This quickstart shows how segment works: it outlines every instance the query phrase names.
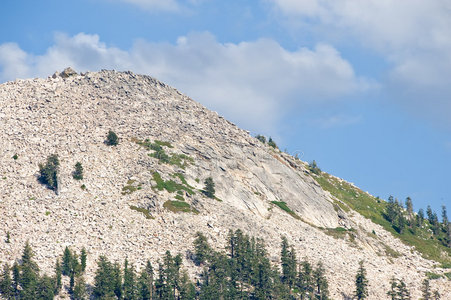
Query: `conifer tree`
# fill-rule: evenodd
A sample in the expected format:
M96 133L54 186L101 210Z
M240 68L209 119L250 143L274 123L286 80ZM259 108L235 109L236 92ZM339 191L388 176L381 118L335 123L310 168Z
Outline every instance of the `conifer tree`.
M81 272L85 272L86 268L87 256L87 252L85 248L83 247L81 251L80 264L81 268Z
M5 264L3 270L0 281L0 292L6 300L7 299L11 299L13 296L14 292L13 287L13 283L11 277L11 273L10 268L8 264Z
M122 285L122 274L120 264L117 262L116 261L113 265L112 270L112 275L113 281L112 279L114 293L118 299L122 299L121 298L123 294Z
M410 300L410 293L404 281L405 280L399 280L397 292L397 296L399 300Z
M73 262L72 253L68 247L66 245L63 255L62 270L62 274L69 277L72 270L72 264Z
M38 282L36 290L35 295L32 296L35 298L28 298L30 299L42 299L49 300L53 299L55 295L54 292L54 280L50 277L46 275L45 274L42 278L38 278Z
M58 155L54 154L48 157L45 165L43 164L39 164L39 170L40 174L39 179L40 182L47 185L50 189L57 190L58 186L58 181L59 163Z
M137 299L136 284L136 277L133 265L129 266L128 260L126 259L125 258L124 266L123 295L123 299L126 300L133 300Z
M153 296L153 268L150 261L148 259L147 261L146 266L141 272L139 280L139 284L140 296L142 300L151 300Z
M430 288L430 282L428 278L427 278L423 280L421 291L422 291L422 300L431 300L432 298L432 294Z
M407 197L405 202L408 220L408 224L410 228L413 228L414 226L414 219L413 206L412 199L409 197Z
M368 281L366 278L366 271L363 264L363 260L359 262L359 267L358 271L356 275L355 284L356 285L355 296L358 300L365 299L368 297Z
M54 293L57 295L60 291L62 286L62 269L61 265L59 261L59 259L57 259L55 267L55 289Z
M96 298L105 299L111 298L115 296L115 289L114 280L115 280L113 272L113 267L111 263L105 256L100 256L97 263L97 268L95 273L93 294Z
M393 276L390 280L390 289L387 293L391 300L397 300L397 291L398 285L396 280Z
M73 175L73 178L77 180L82 180L83 178L83 168L80 162L77 162L75 165L75 169L72 175Z
M211 250L206 238L201 232L197 232L196 234L196 238L194 242L196 264L200 265L205 263L208 260L209 254Z
M110 146L114 146L118 145L119 141L119 139L116 133L111 130L109 130L105 143Z
M297 281L297 286L300 292L300 296L301 300L305 299L309 299L313 297L314 289L313 270L311 265L305 258L301 263Z
M20 279L20 268L17 262L14 262L12 269L13 279L13 286L14 294L17 295L18 295L19 291Z
M26 299L32 299L35 297L36 291L38 285L39 277L39 269L37 265L33 259L33 252L31 247L28 241L27 241L23 251L22 258L22 263L20 267L21 271L20 276L20 287L21 285L20 297Z
M183 271L180 278L180 299L187 300L195 300L196 298L196 292L195 287L190 281L188 275L186 271Z
M288 242L285 236L282 237L281 250L282 275L282 282L288 285L291 290L295 282L296 277L296 273L297 267L295 254L293 246L290 251Z
M319 262L313 274L314 279L316 287L315 291L315 295L316 299L321 300L325 300L329 299L328 283L326 278L325 277L325 270L321 262Z
M85 300L87 299L87 295L86 284L84 277L81 273L79 276L77 276L73 290L72 297L73 300Z
M212 177L207 177L204 182L205 185L204 190L204 194L209 198L215 198L215 185Z

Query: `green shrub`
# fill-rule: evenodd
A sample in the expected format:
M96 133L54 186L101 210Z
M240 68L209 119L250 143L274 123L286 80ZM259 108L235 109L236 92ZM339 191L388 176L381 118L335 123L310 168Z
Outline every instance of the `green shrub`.
M255 136L255 138L264 144L266 144L266 137L262 135L259 134Z
M181 212L192 212L197 214L198 212L197 210L193 208L187 203L183 201L177 201L167 200L162 206L172 212L176 213Z
M110 146L114 146L118 145L119 141L117 134L111 130L108 133L105 143Z
M16 154L14 154L12 158L15 160L19 159L18 158L18 155Z
M212 177L207 177L204 182L205 186L203 192L208 198L215 198L215 185L213 180Z
M39 178L38 178L41 183L47 185L50 189L57 190L58 184L58 177L57 179L59 168L59 160L57 155L53 154L48 157L46 163L44 164L39 164L39 174L40 172Z
M276 143L275 143L271 137L270 137L268 141L268 145L275 149L278 149L278 147Z
M82 180L83 178L83 168L80 162L77 162L75 165L75 169L72 175L73 175L73 178L77 180Z
M293 211L287 206L286 202L282 201L272 201L271 203L275 204L276 205L283 210L288 213L293 217L300 220L301 218Z
M129 208L138 212L143 213L147 220L148 219L154 219L150 213L147 209L131 205L130 204Z

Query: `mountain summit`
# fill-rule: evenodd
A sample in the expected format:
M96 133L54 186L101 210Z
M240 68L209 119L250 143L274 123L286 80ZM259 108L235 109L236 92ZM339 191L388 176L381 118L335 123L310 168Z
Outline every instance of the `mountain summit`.
M323 262L330 285L331 297L336 300L352 294L355 274L360 260L366 261L369 281L370 300L386 298L390 277L404 278L415 297L419 297L422 280L427 272L446 272L432 268L437 264L424 258L412 248L404 244L382 228L354 211L321 187L307 164L251 136L245 131L171 87L153 78L128 72L104 71L78 74L69 68L46 79L17 80L0 85L0 213L2 217L0 232L10 235L10 243L0 243L0 261L11 262L19 256L28 239L43 270L51 272L53 267L47 259L58 257L67 245L78 250L85 246L89 254L87 273L92 278L97 256L107 253L112 259L136 261L146 257L155 262L168 250L184 253L191 245L197 231L203 232L217 249L222 249L229 229L240 229L252 236L263 238L274 261L280 251L280 240L283 235L294 245L297 256ZM56 186L45 185L40 178L40 170L51 155L57 155L59 162ZM448 281L443 277L432 283L446 299L451 297ZM74 175L76 163L82 166L83 175L81 180ZM208 180L214 183L214 195L205 191ZM116 135L116 143L109 143L109 132ZM333 178L344 187L350 185L339 178Z

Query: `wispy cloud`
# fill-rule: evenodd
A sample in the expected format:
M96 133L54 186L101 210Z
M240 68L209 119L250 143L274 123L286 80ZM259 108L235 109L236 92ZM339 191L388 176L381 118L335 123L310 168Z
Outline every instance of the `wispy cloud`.
M384 0L355 1L351 0L338 1L332 0L267 0L272 2L279 13L283 15L283 21L287 18L291 20L294 28L298 28L299 22L315 27L315 31L320 39L327 41L333 38L341 37L345 40L352 38L358 40L361 46L380 54L393 66L387 73L386 88L405 109L451 128L451 96L451 3L445 0L433 1L411 0L412 1Z
M286 50L273 40L267 39L237 43L219 43L210 33L195 33L180 37L175 44L165 43L153 43L143 40L137 41L131 49L125 50L108 46L100 41L99 36L80 33L72 37L62 34L56 35L54 44L43 55L35 55L25 52L16 44L0 44L0 57L6 58L0 61L0 81L9 80L16 77L47 76L70 65L80 71L105 69L131 70L138 73L149 74L172 85L197 100L250 130L271 130L280 118L289 113L295 108L302 110L305 105L311 105L319 102L336 101L341 97L361 92L370 86L366 80L357 76L349 63L331 45L321 44L311 49L301 48L295 51Z
M347 126L348 126L360 123L362 120L362 116L353 116L340 114L338 115L334 115L326 117L315 119L311 122L317 127L319 127L325 129Z

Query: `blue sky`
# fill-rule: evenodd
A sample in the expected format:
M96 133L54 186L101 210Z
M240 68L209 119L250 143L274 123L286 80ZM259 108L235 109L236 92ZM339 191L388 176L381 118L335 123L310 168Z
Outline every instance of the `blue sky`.
M251 132L273 136L282 150L298 154L306 161L316 160L323 170L352 182L370 193L385 199L391 194L401 200L412 196L416 210L429 204L439 213L441 205L451 206L450 170L451 161L451 4L445 0L431 1L367 0L273 0L233 1L205 0L71 0L65 1L3 0L0 13L0 82L22 78L50 76L54 71L70 66L79 71L107 69L128 70L153 76L171 85Z

